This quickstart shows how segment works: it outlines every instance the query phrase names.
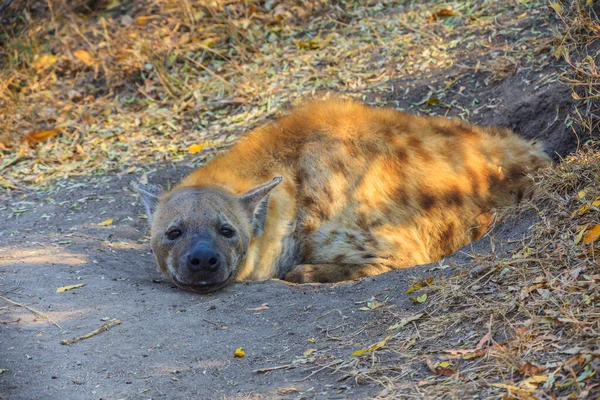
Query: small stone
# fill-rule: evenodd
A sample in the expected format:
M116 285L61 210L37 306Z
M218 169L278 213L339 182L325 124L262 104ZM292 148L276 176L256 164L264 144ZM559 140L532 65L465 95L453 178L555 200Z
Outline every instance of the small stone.
M70 90L68 93L68 95L69 99L73 102L78 102L82 100L83 99L83 95L79 92L75 90Z
M121 25L126 26L128 26L132 24L133 20L131 16L129 15L123 15L120 21Z

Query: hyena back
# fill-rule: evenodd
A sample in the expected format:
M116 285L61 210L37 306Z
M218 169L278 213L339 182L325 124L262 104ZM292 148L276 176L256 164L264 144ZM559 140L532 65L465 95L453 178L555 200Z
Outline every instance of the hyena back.
M526 174L548 164L550 159L539 147L520 138L505 128L475 126L459 120L411 115L390 109L372 108L349 100L311 101L272 123L254 130L227 152L220 155L188 176L169 193L160 194L155 186L139 185L139 189L151 215L152 245L159 269L173 279L181 288L203 292L218 289L231 281L262 280L277 277L294 282L333 282L374 275L387 271L435 261L478 238L488 230L494 208L516 202L529 190L531 183Z

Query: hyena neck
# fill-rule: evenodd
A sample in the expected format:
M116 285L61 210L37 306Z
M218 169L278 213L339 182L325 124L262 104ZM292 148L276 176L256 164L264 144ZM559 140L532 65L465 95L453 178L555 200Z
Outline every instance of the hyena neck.
M283 183L269 194L268 206L265 225L262 233L251 240L245 259L240 262L236 276L236 280L240 281L247 280L256 281L277 277L285 273L294 265L293 261L298 255L295 235L296 219L296 208L295 189L291 178L284 176Z

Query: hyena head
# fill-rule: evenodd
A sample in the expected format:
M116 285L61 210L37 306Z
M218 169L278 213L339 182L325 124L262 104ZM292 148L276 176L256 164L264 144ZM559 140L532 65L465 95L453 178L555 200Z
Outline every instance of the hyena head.
M260 235L265 225L269 192L282 181L282 177L277 177L270 181L238 196L216 187L185 187L163 194L159 186L134 183L134 187L140 194L151 222L151 246L155 255L159 271L170 277L176 285L186 290L206 293L224 287L236 274L236 269L247 253L250 241L255 236Z

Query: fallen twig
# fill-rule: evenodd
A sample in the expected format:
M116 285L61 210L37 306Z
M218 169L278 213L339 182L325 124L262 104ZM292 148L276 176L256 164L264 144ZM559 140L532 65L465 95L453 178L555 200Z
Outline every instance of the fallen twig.
M11 304L24 308L37 315L46 319L51 322L55 325L60 329L62 329L62 327L56 322L49 317L49 316L42 312L36 310L30 307L20 303L15 302L2 296L0 296L0 300L1 299Z
M296 382L300 382L304 381L308 379L314 375L321 371L332 367L341 363L341 361L340 360L336 360L322 367L317 369L311 373L307 376L301 379L296 381Z
M272 371L283 369L290 369L295 368L295 366L291 364L286 364L288 365L284 365L273 367L271 367L259 369L254 370L253 373L266 373Z
M98 334L102 332L107 331L114 326L121 324L121 321L113 319L105 323L99 328L95 330L90 333L80 336L76 337L71 340L62 340L61 343L63 345L70 345L75 343L81 340L87 339Z

